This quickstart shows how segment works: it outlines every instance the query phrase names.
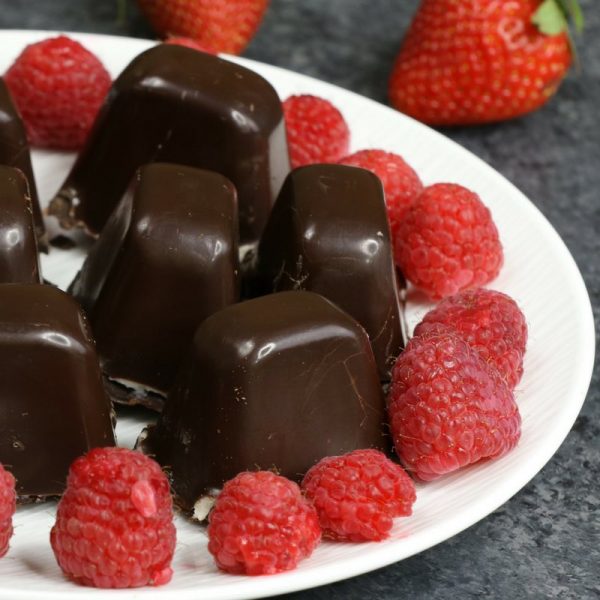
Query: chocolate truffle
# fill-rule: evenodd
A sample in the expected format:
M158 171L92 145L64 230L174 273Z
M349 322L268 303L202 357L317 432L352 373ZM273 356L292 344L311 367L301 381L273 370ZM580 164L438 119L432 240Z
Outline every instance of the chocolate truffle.
M143 403L156 410L162 407L162 397L145 393L143 389L165 394L172 383L182 357L190 343L197 327L206 317L239 299L238 264L238 228L236 195L234 186L222 175L189 167L154 162L138 170L133 192L128 194L114 212L88 257L70 290L89 316L104 371L110 379L122 382L133 391L126 397L120 397L118 388L110 387L114 399Z
M387 440L384 430L384 402L371 347L363 328L344 312L320 295L307 292L283 292L232 305L206 319L197 330L190 352L179 373L157 425L149 428L142 434L139 445L170 471L178 502L185 509L191 509L199 499L244 469L276 469L280 474L298 481L313 464L325 456L343 453L359 448L386 448Z
M0 462L13 473L17 481L17 492L20 499L40 499L61 494L64 489L68 470L73 460L93 447L114 445L110 403L105 393L96 352L82 313L74 300L62 291L48 285L32 284L0 284L0 379L2 387L2 400L0 404Z
M368 333L382 381L389 381L389 371L403 346L398 285L395 270L383 190L380 180L368 170L333 164L318 164L295 169L287 178L276 202L259 245L256 266L259 285L263 292L304 289L322 294L356 319Z
M25 128L7 87L0 77L0 164L11 166L19 169L24 174L28 183L36 235L42 248L46 250L46 240L44 224L39 204Z
M38 260L37 245L34 229L32 207L26 179L22 172L9 166L0 165L0 283L41 283Z
M176 45L160 44L136 57L115 81L86 144L67 179L50 205L49 213L56 216L65 228L83 224L90 233L99 233L123 194L136 169L145 163L157 161L171 162L216 171L231 179L238 191L241 241L255 241L263 228L274 199L289 169L289 162L281 104L276 92L266 80L250 70L214 56Z

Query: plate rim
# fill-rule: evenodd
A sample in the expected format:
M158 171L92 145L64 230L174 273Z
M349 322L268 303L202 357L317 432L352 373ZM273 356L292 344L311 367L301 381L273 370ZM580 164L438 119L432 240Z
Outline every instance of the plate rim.
M408 558L447 540L461 532L465 531L496 510L515 495L545 467L565 440L585 402L593 374L596 348L594 315L590 297L583 277L572 254L559 234L539 208L505 176L472 152L441 133L377 101L341 87L285 68L238 56L222 55L228 59L250 68L264 68L276 74L280 72L286 77L293 76L306 84L316 83L318 88L335 90L336 94L342 93L362 102L367 102L372 109L387 112L390 118L404 120L413 127L422 128L452 147L452 151L477 161L479 169L487 171L486 175L501 178L519 203L544 230L558 248L570 281L566 282L577 299L577 307L582 324L585 363L578 366L576 379L571 382L571 395L579 400L570 404L569 418L561 424L560 433L543 446L544 452L539 452L533 467L513 477L511 486L504 486L490 497L476 501L466 527L463 520L455 519L445 523L443 536L421 535L420 543L400 558L394 553L395 539L383 545L375 543L361 544L366 551L359 561L354 556L347 560L353 563L351 575L332 570L328 563L257 579L226 575L232 583L223 585L217 592L212 587L208 596L202 588L175 589L163 588L140 588L136 590L99 590L74 586L72 592L64 590L43 592L45 599L82 598L86 594L110 597L146 597L166 598L170 594L177 594L183 600L199 597L238 600L251 597L263 597L303 590L354 577ZM99 39L139 45L141 50L158 41L117 35L66 31L45 30L0 29L0 40L7 34L30 38L29 44L37 36L68 35L78 39ZM34 590L3 588L0 583L0 599L22 600L43 596ZM251 580L258 580L264 585L257 595L253 585L248 585ZM251 588L252 596L248 595L247 587ZM431 543L431 537L438 540Z

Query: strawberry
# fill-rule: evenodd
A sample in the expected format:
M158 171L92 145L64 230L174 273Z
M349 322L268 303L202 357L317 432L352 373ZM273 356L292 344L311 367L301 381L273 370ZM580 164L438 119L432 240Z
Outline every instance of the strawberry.
M253 36L268 5L268 0L138 0L139 6L157 32L164 36L181 36L194 39L207 51L216 53L221 52L239 54L245 47Z
M486 0L423 0L404 40L393 70L389 86L389 94L392 105L410 116L431 125L462 125L499 121L523 115L540 107L555 93L573 61L568 29L570 16L578 30L582 28L583 18L576 0L514 0L510 1Z

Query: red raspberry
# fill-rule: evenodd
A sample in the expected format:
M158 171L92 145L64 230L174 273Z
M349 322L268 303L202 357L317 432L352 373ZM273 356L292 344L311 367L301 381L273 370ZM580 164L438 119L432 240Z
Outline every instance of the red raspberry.
M393 524L393 517L407 516L412 514L412 506L416 498L415 486L412 480L400 466L390 460L380 451L367 449L354 451L344 455L324 458L307 472L302 483L302 487L308 499L312 501L317 511L324 536L338 540L357 542L384 539L388 537Z
M293 168L315 163L336 162L347 154L349 148L350 134L349 128L340 111L329 101L312 95L298 95L287 98L284 102L283 106L291 164Z
M523 314L514 300L501 292L480 288L468 290L447 298L427 314L415 329L415 336L424 334L439 324L452 327L457 334L479 353L484 361L495 367L511 389L515 388L523 373L523 358L525 353L528 334L528 328Z
M410 208L398 227L394 241L395 259L406 277L435 300L454 294L460 290L484 285L497 276L503 263L503 252L497 229L489 210L476 194L459 185L446 183L428 186Z
M209 517L208 535L209 539L208 549L214 557L219 568L230 573L254 575L271 574L295 568L300 560L309 556L320 541L321 533L315 509L302 495L296 483L267 471L241 473L225 484Z
M16 509L16 503L15 480L12 474L4 469L0 463L0 557L4 556L8 551L10 538L12 537L13 531L12 518Z
M399 224L409 207L413 203L423 190L423 185L418 175L402 157L396 154L377 149L368 149L359 151L342 159L339 163L363 168L371 171L379 177L384 187L388 216L393 240L396 236L396 232Z
M520 415L512 393L495 369L484 362L475 350L448 328L439 325L424 335L412 338L393 369L388 408L391 428L396 451L405 467L422 480L430 480L483 459L500 457L516 445L520 436Z
M68 150L81 148L111 84L110 76L98 58L77 42L65 36L58 36L27 46L5 74L5 80L25 123L30 142L37 146Z
M171 496L167 479L158 464L141 453L123 448L97 448L76 460L71 466L67 481L67 488L58 506L56 522L51 532L51 544L59 565L65 574L83 585L105 588L122 588L164 584L170 581L172 574L170 566L174 551L176 539Z
M215 50L206 45L199 42L194 39L187 37L172 36L167 38L164 43L175 45L178 45L194 49L203 52L211 54L218 54Z

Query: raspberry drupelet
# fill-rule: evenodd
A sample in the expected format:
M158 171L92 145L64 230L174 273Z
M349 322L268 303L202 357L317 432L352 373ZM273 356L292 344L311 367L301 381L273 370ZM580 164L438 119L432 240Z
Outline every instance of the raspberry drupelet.
M450 328L440 325L419 336L413 337L397 361L393 370L388 405L389 420L396 452L408 471L423 480L431 480L483 459L498 458L513 448L520 438L521 417L512 393L497 371Z
M9 542L13 533L13 529L12 518L16 509L16 503L15 480L12 474L4 469L0 463L0 557L4 556L7 552L9 547Z
M425 316L415 329L415 335L422 335L439 324L451 327L463 339L482 357L484 361L495 367L511 389L515 388L523 375L523 360L525 353L528 334L527 324L524 315L515 301L507 295L500 292L481 288L467 290L443 300Z
M176 539L171 496L167 479L157 463L137 451L113 447L95 449L73 462L68 476L67 488L58 506L56 522L51 532L51 544L58 562L65 575L84 585L105 588L126 588L150 585L158 586L169 582L172 575L171 565Z
M341 164L363 168L369 170L379 177L384 188L387 212L393 241L396 236L398 226L408 209L412 205L423 190L423 185L417 173L402 157L397 154L378 149L368 149L359 151L340 160Z
M350 130L344 118L338 109L328 100L312 95L294 95L287 98L283 103L283 107L291 165L294 168L316 163L336 162L348 153L350 139Z
M62 35L32 44L26 47L5 74L5 80L25 123L30 143L36 146L67 150L75 150L82 146L111 85L111 77L98 58L78 42Z
M308 499L312 501L317 511L324 536L335 540L356 542L369 541L377 541L387 538L392 527L394 517L409 516L412 512L412 506L416 499L415 485L403 468L389 459L380 451L369 449L352 451L342 456L326 457L310 469L303 479L302 488Z
M466 289L484 285L497 276L503 263L503 251L498 232L490 211L482 202L477 194L457 184L441 183L427 187L410 207L398 227L394 239L395 260L408 280L434 299L440 299Z
M214 557L219 568L229 573L253 575L271 574L294 569L300 561L310 555L321 539L321 530L315 509L302 495L300 489L296 483L268 471L241 472L225 484L209 517L208 535L209 539L208 549Z

